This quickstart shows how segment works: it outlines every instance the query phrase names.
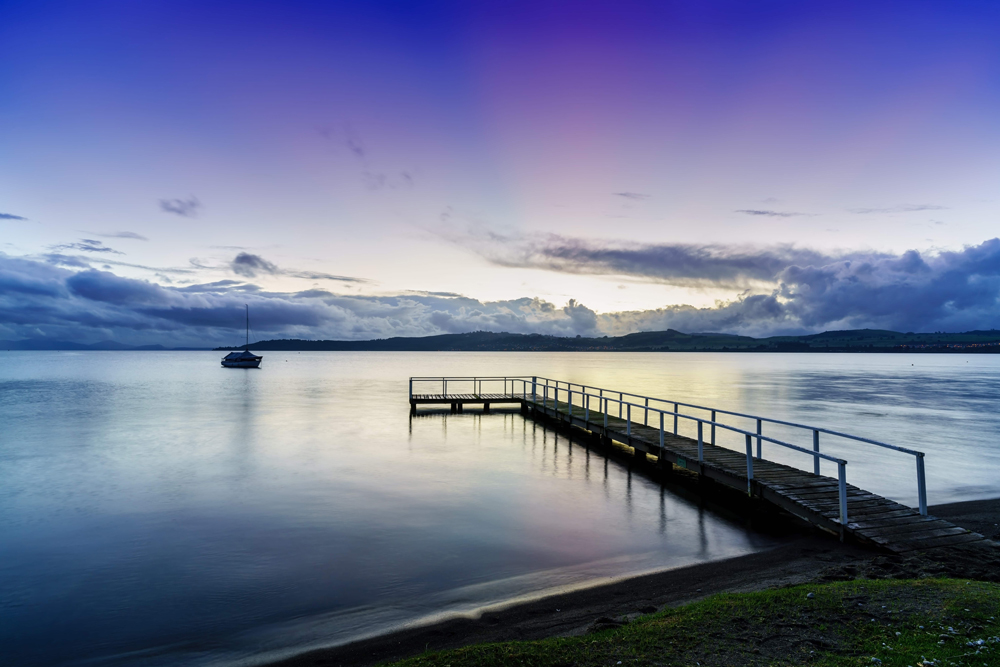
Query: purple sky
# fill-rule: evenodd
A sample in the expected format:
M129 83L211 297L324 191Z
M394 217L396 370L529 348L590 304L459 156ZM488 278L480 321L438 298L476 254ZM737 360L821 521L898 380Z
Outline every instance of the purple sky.
M487 329L597 335L666 328L762 334L862 327L942 331L1000 327L1000 242L996 242L1000 194L1000 5L994 2L409 2L0 2L0 341L26 338L190 345L228 342L247 302L263 337L363 338Z

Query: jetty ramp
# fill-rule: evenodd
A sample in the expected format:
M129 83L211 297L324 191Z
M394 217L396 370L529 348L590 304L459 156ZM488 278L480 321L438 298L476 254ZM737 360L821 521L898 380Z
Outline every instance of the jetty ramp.
M488 413L493 405L517 405L526 417L579 429L608 444L617 443L631 448L635 456L658 465L668 474L674 466L694 472L702 478L745 492L747 498L767 502L824 530L900 554L977 546L981 542L992 543L981 535L928 515L923 452L831 429L665 399L535 376L527 377L410 377L409 396L411 415L421 406L448 406L452 412L463 412L466 406L477 406ZM900 465L913 465L919 507L913 508L848 483L848 460L821 451L820 441L835 438L893 451L901 455ZM795 451L811 462L811 470L767 459L765 451ZM764 427L799 436L806 446L764 434ZM723 433L728 434L729 446L723 446L716 438ZM733 435L742 440L743 448L733 449ZM821 474L824 468L837 471L835 476ZM693 435L681 435L682 428Z

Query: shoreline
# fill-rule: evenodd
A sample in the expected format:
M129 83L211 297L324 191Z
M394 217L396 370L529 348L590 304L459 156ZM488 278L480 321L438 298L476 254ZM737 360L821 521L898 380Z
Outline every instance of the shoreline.
M893 576L928 572L925 562L901 563L872 547L843 543L812 530L803 530L800 537L775 548L742 556L653 573L508 606L488 609L477 617L458 617L400 630L346 644L304 652L296 656L266 663L268 667L331 667L345 665L370 665L407 658L421 653L484 643L538 639L561 636L573 636L626 623L638 616L665 608L687 604L721 592L750 592L805 583L816 580L853 578L861 571L874 569L875 576ZM996 540L1000 537L1000 498L932 506L930 513Z

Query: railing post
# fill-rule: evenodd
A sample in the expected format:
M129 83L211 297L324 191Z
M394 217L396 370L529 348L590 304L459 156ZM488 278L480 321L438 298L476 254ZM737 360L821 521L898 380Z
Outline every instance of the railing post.
M711 444L714 446L716 443L716 427L715 423L716 419L716 411L712 409L711 414L711 419L712 423L711 428Z
M648 426L648 409L649 401L648 396L645 400L644 422L644 425Z
M573 416L573 406L572 402L573 398L573 393L570 387L568 390L568 407L569 423L572 424Z
M814 429L813 432L813 452L820 453L819 436L819 431ZM816 476L820 476L821 464L821 460L819 456L814 456L814 473Z
M627 421L627 434L630 438L631 432L631 403L629 403L627 407L627 413L626 417Z
M444 378L442 378L442 394L443 396L447 396L447 380Z
M674 415L673 434L676 435L678 434L678 414L679 410L678 403L674 402Z
M663 450L665 442L664 423L664 413L660 410L660 423L659 427L660 431L660 449ZM660 455L662 456L662 450Z
M413 396L412 388L413 386L413 381L411 377L409 380L409 399L412 400Z
M532 376L532 402L535 403L537 402L537 376Z
M752 495L752 482L754 478L753 467L752 447L751 436L747 433L745 443L748 486L747 485L748 495Z
M543 386L543 409L547 409L548 388L547 384Z
M843 533L848 521L846 478L846 462L838 462L838 473L839 489L840 511L841 539L843 539Z
M601 396L600 398L603 403L604 407L603 412L603 419L604 423L603 425L606 432L608 425L608 412L607 401L608 399Z
M557 418L558 414L558 396L559 392L558 381L554 389L554 403L553 408Z
M926 516L928 512L927 507L927 500L924 461L924 455L921 451L916 458L918 489L918 494L919 512L922 516Z
M757 442L757 458L758 460L762 458L762 441L761 437L759 437L762 433L762 420L758 418L757 421L757 435L758 433Z
M700 419L698 422L698 457L700 463L704 461L703 446L703 423Z
M589 426L589 409L590 393L585 394L585 421Z
M619 392L619 403L618 401L619 409L619 414L618 416L620 420L622 416L623 393Z

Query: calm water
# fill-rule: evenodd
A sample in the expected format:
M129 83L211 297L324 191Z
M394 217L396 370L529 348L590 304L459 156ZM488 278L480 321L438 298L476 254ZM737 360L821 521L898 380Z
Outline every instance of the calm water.
M217 353L0 352L0 654L9 665L247 664L308 647L341 642L407 623L620 576L746 553L775 542L697 506L513 414L408 416L405 381L409 375L537 374L835 427L927 451L930 503L999 496L1000 358L983 356L453 353L267 353L261 371L220 369ZM910 457L823 442L828 451L849 458L849 481L912 504L916 494ZM808 468L809 460L781 457Z

